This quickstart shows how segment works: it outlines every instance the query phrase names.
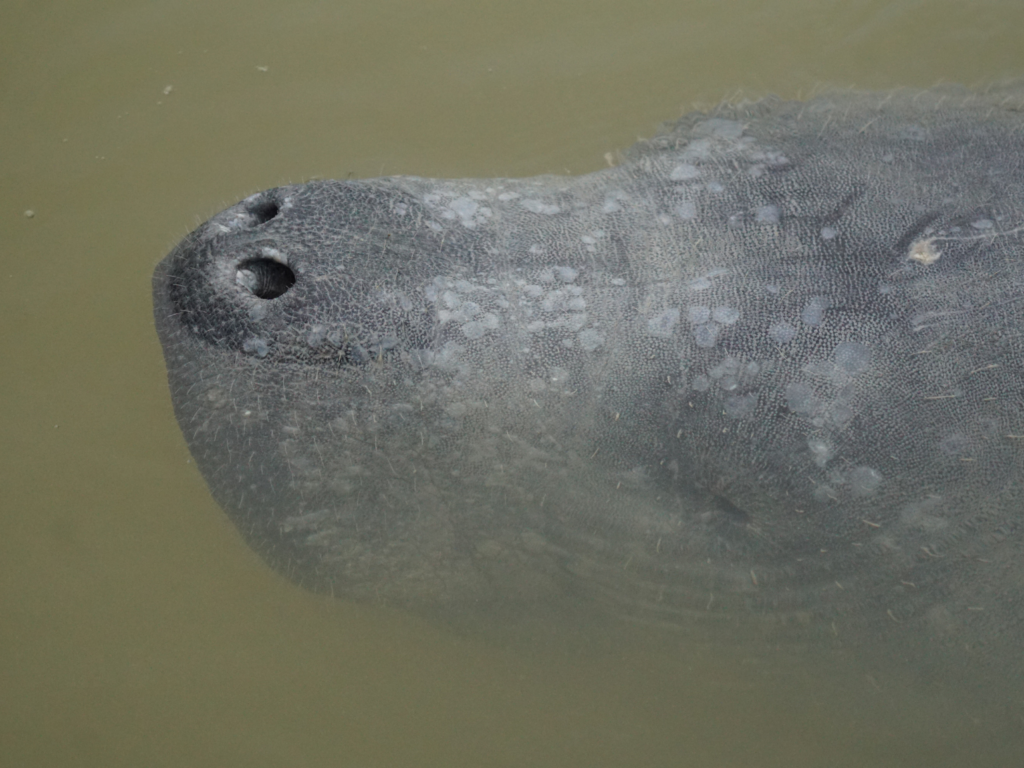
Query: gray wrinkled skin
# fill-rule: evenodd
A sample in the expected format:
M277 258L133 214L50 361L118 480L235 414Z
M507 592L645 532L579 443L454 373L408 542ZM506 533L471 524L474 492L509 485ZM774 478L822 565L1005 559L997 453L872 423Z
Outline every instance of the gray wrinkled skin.
M253 547L274 567L318 591L438 613L572 601L648 622L852 641L895 630L925 646L994 657L998 667L1019 672L1024 626L1021 468L1024 431L1024 98L1019 90L978 94L948 89L869 96L845 94L801 103L770 100L685 117L667 132L630 150L623 165L580 177L462 180L398 177L280 187L250 197L196 229L159 265L154 278L155 314L181 429L214 495Z

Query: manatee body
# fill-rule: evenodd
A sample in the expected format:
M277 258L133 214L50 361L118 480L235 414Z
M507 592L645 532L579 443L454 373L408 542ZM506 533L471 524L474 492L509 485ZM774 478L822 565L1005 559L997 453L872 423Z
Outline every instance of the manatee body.
M250 544L274 567L313 589L430 612L473 611L567 600L650 621L695 627L764 628L832 638L914 627L920 641L964 649L996 642L1018 652L1024 623L1024 453L1024 95L1018 90L979 94L952 90L824 97L805 103L770 100L684 117L668 131L631 149L620 166L580 176L448 181L408 177L316 182L267 190L220 213L186 237L158 267L154 279L155 311L178 421L210 488Z

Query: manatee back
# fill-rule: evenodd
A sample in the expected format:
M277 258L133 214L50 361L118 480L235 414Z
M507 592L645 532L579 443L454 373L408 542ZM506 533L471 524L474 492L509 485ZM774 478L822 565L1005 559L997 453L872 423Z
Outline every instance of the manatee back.
M666 486L710 493L703 516L710 528L679 536L674 544L694 559L715 550L751 583L744 601L775 583L768 604L848 605L850 588L870 615L897 622L930 615L948 628L950 614L976 625L980 606L1015 595L1020 586L1020 495L1024 217L1024 143L1019 95L950 92L826 97L806 104L770 102L684 118L673 130L631 150L632 173L663 178L661 222L686 247L686 273L659 280L669 267L660 235L633 252L650 255L642 264L646 294L640 298L634 345L648 350L648 394L660 378L660 398L637 397L624 382L637 379L633 359L616 374L621 385L611 409L620 414L608 443L625 442L638 423L649 423L650 459L645 465ZM664 592L652 584L649 594L664 602Z

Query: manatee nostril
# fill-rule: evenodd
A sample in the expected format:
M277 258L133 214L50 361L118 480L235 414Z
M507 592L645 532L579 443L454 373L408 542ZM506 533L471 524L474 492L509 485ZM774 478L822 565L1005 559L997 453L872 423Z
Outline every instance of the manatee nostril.
M257 226L265 223L276 217L280 211L280 207L274 199L268 197L264 197L247 207L247 211L253 218Z
M278 261L268 258L255 258L243 262L238 266L236 274L236 283L247 289L255 296L262 299L274 299L286 293L296 282L295 274L288 266Z

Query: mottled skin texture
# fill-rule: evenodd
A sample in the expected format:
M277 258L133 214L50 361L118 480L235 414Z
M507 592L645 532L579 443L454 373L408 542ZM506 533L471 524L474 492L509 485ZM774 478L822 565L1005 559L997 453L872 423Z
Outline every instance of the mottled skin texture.
M744 626L807 638L862 638L897 627L919 643L965 649L992 644L1000 667L1019 671L1024 622L1021 464L1024 445L1024 99L1018 90L979 94L951 89L875 96L839 95L804 103L769 101L685 117L668 132L631 150L621 166L583 176L449 181L405 177L319 182L268 190L217 215L188 236L159 266L154 279L155 311L180 426L212 491L250 543L271 565L312 588L431 613L575 602L605 605L614 613L690 627Z

